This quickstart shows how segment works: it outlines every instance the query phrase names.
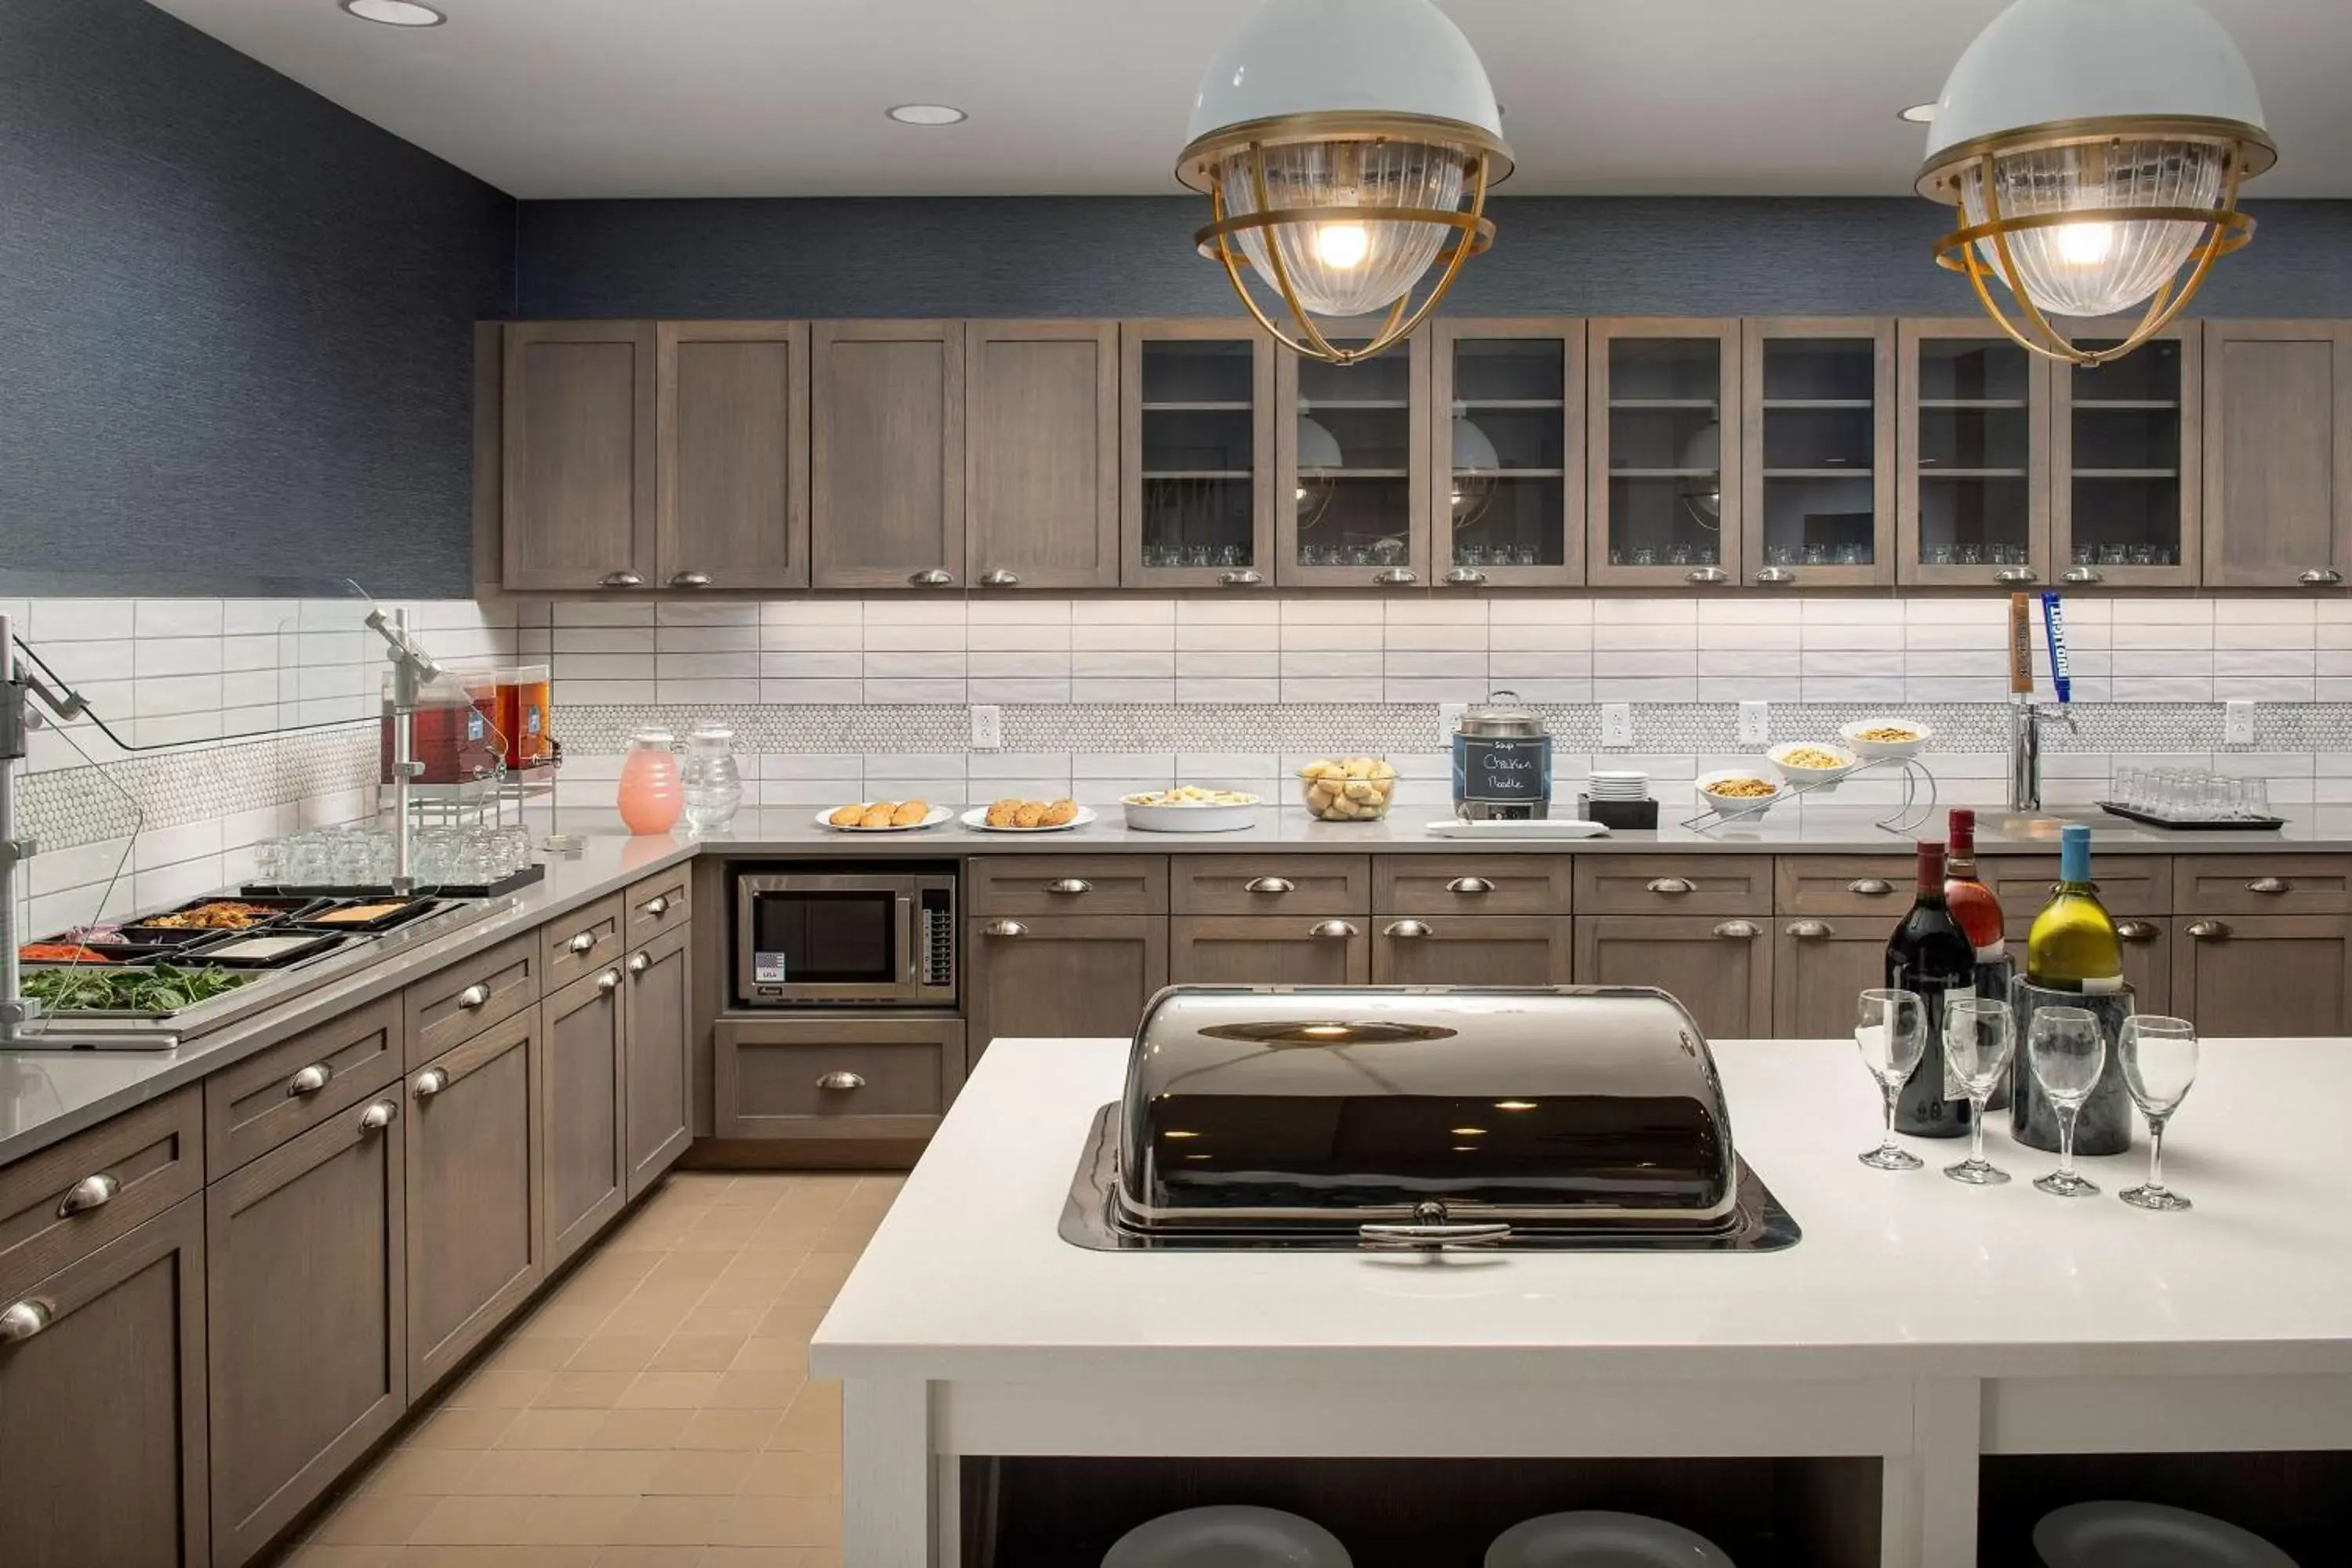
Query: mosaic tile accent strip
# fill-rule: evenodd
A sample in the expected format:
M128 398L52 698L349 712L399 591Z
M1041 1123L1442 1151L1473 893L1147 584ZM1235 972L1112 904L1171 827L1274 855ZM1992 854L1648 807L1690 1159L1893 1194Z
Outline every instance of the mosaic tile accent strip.
M18 829L46 850L56 850L373 784L379 767L377 730L373 724L299 732L28 774L18 783Z

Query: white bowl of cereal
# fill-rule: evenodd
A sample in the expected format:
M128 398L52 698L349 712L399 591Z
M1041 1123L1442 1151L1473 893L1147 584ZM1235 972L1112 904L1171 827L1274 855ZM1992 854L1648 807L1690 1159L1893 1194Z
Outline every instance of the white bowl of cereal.
M1822 793L1836 789L1837 781L1861 764L1860 756L1846 748L1813 742L1791 742L1774 747L1766 754L1783 781L1790 785L1805 786Z
M1932 731L1924 724L1900 719L1869 718L1843 726L1839 732L1842 740L1860 757L1866 760L1906 759L1917 755L1932 737Z
M1144 831L1187 833L1233 831L1255 826L1262 797L1246 792L1212 789L1195 785L1180 785L1171 790L1132 794L1122 797L1127 826Z
M1759 816L1768 810L1782 794L1783 786L1752 768L1735 768L1701 774L1694 783L1705 804L1728 816Z

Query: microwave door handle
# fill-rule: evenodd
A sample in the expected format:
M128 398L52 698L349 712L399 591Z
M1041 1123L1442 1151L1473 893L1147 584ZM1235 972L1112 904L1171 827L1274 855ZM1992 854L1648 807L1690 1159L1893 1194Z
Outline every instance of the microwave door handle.
M906 954L906 979L910 985L919 985L922 974L921 963L923 946L919 926L915 912L915 900L908 895L899 893L895 900L900 929L904 933Z

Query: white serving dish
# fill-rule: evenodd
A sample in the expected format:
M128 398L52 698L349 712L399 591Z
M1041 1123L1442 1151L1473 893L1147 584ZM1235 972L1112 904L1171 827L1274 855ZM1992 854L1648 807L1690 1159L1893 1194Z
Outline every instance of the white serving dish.
M2117 1501L2091 1501L2058 1509L2037 1521L2032 1536L2036 1552L2047 1568L2297 1568L2294 1559L2257 1535L2210 1516L2163 1505Z
M1586 838L1607 836L1610 829L1602 823L1581 819L1558 818L1521 821L1466 821L1452 818L1427 823L1425 831L1433 837L1465 839Z
M1072 831L1088 825L1098 819L1091 808L1080 806L1075 817L1068 823L1024 828L1015 826L991 826L986 820L989 808L984 805L972 807L962 814L960 820L966 827L983 832L1015 834L1037 834Z
M1777 785L1775 795L1762 796L1725 796L1712 793L1712 786L1732 780L1765 777L1768 770L1754 768L1734 768L1716 771L1700 775L1695 782L1695 787L1707 805L1727 816L1761 816L1780 799L1781 792Z
M1841 740L1859 757L1870 761L1915 758L1924 748L1934 733L1926 725L1900 718L1873 717L1842 726L1839 732ZM1915 731L1917 738L1908 742L1866 741L1859 738L1864 731L1880 727L1899 727Z
M1102 1559L1102 1568L1351 1568L1351 1557L1334 1535L1311 1521L1282 1510L1255 1507L1226 1505L1185 1510L1150 1521L1123 1535Z
M822 809L814 814L814 820L818 827L830 832L848 834L880 834L915 832L935 827L950 819L953 814L950 807L934 805L920 822L902 826L898 826L877 827L845 827L834 825L828 819L832 812L839 806Z
M1789 784L1809 786L1820 794L1834 791L1838 782L1863 763L1861 757L1849 748L1811 742L1793 742L1774 747L1766 754L1784 782ZM1792 765L1784 760L1785 754L1810 748L1832 752L1844 759L1842 765L1830 768L1810 768Z
M1140 804L1131 798L1123 801L1126 826L1136 830L1171 833L1214 833L1246 829L1255 826L1262 798L1252 795L1243 803L1170 805Z
M1483 1568L1734 1568L1732 1558L1706 1538L1673 1523L1646 1516L1605 1510L1582 1510L1541 1516L1513 1526L1489 1545Z

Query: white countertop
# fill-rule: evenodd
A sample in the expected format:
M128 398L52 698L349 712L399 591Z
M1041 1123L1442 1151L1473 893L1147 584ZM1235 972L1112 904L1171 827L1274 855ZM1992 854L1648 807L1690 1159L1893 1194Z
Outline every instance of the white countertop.
M1771 1254L1509 1254L1433 1262L1340 1252L1096 1253L1061 1240L1056 1225L1092 1115L1118 1096L1128 1043L1111 1039L998 1040L990 1047L815 1335L811 1365L824 1377L1012 1381L1214 1377L2000 1376L2352 1372L2352 1183L2347 1183L2345 1108L2352 1103L2352 1040L2209 1041L2201 1075L2168 1140L2167 1179L2198 1205L2187 1214L2145 1214L2112 1195L2142 1176L2146 1152L2082 1163L2106 1191L2095 1199L2053 1199L2029 1185L2056 1157L2011 1144L1997 1112L1989 1153L2019 1179L1999 1189L1967 1188L1940 1175L1965 1142L1907 1140L1929 1164L1915 1173L1876 1173L1853 1158L1877 1140L1877 1094L1849 1041L1716 1042L1739 1150L1805 1231L1796 1247Z

